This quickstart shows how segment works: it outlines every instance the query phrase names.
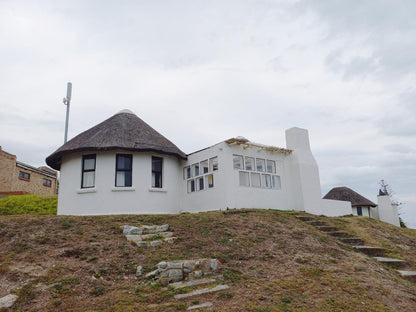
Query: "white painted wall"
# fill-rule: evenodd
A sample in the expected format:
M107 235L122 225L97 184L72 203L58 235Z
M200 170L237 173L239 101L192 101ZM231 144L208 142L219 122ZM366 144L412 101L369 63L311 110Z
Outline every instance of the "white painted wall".
M390 196L386 195L378 195L377 198L378 202L378 206L377 208L380 220L391 224L400 227L399 217L398 214L397 205L392 203L391 200Z
M308 133L305 129L293 128L286 131L287 148L294 151L288 155L278 151L270 151L257 146L230 145L222 142L206 149L188 155L188 160L178 160L176 157L149 153L117 151L77 153L65 156L62 160L58 207L58 214L70 215L127 214L152 214L190 212L246 208L292 210L298 210L320 215L335 216L352 214L351 203L321 199L321 192L318 167L310 149ZM280 176L281 189L273 189L239 186L239 170L233 168L233 155L239 155L276 161L276 174ZM218 170L212 172L214 179L214 187L188 193L187 188L187 179L184 179L183 167L218 156ZM115 171L116 153L133 154L133 170L132 187L126 188L115 187ZM96 153L95 187L91 189L81 189L82 155ZM163 189L151 189L151 155L163 158Z
M83 215L114 214L142 214L175 213L179 211L179 189L181 173L179 163L176 157L147 153L133 153L132 187L123 188L115 186L115 167L116 151L96 153L95 187L91 189L81 189L82 159L82 154L92 154L93 152L78 153L64 157L61 166L61 176L58 205L58 214ZM151 189L151 156L163 157L163 189ZM130 153L124 151L118 153Z

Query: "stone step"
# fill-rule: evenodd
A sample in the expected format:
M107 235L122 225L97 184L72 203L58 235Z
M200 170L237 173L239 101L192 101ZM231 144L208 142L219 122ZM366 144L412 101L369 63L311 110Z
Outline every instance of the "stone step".
M327 226L327 225L325 226L316 226L317 229L321 231L328 232L336 232L337 228L332 226Z
M406 264L406 261L400 259L384 257L373 257L377 262L381 263L386 264L392 267L400 267Z
M326 232L330 235L334 237L344 237L348 236L348 233L343 231L335 231L331 232Z
M362 239L358 238L348 237L341 237L340 240L345 243L353 245L363 245L363 243L364 243Z
M196 290L189 293L182 294L178 294L173 297L176 299L182 299L187 298L193 296L201 295L203 294L215 292L228 289L231 288L227 285L221 284L223 285L218 285L212 288L205 288Z
M316 227L321 226L326 226L327 224L325 222L316 220L310 220L312 221L307 221L305 222L311 225Z
M398 270L398 271L402 278L412 281L416 282L416 271L410 271L402 270Z
M175 289L183 288L185 287L189 287L206 284L212 283L216 282L216 279L200 278L201 279L197 279L188 281L182 281L169 284L169 286L173 287Z
M202 308L209 308L213 306L212 302L207 302L205 303L204 303L196 305L191 306L186 309L188 310L198 310ZM202 310L200 311L205 311L203 310Z
M362 252L370 256L383 256L386 251L385 249L381 247L369 246L354 246L353 248L358 251Z
M314 219L313 217L304 215L297 215L296 218L302 221L310 221Z

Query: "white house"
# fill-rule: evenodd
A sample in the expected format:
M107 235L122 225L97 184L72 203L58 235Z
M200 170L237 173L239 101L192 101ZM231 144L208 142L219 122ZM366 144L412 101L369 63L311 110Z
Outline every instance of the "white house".
M347 187L335 187L328 192L323 198L329 200L339 200L351 203L351 206L353 215L370 217L376 219L392 224L396 226L400 226L397 204L393 202L387 192L380 190L377 199L378 204L377 205L371 201L349 188Z
M60 185L58 199L58 214L67 215L136 214L157 214L219 210L239 208L251 208L295 210L330 216L336 216L352 214L351 205L347 202L321 199L321 192L318 168L310 148L307 130L296 128L286 130L286 148L282 148L254 143L242 137L233 138L196 152L187 155L172 143L131 112L124 110L70 140L46 159L47 164L60 172Z

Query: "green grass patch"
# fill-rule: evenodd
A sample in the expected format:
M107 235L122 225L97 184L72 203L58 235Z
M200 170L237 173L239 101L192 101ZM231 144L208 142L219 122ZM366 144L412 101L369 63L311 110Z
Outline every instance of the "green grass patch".
M0 214L7 215L32 214L35 215L56 215L57 211L57 197L45 197L34 195L16 195L12 196L9 196L0 200Z

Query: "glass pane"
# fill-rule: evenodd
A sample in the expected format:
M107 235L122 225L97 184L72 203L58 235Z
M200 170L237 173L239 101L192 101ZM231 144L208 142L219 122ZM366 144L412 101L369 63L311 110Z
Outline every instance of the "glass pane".
M276 171L275 161L271 160L267 160L267 172L271 173L275 173Z
M193 176L198 176L200 174L199 171L199 163L195 163L197 164L193 164L192 167Z
M248 174L248 172L244 172L240 171L239 174L239 180L240 186L250 186L249 172Z
M214 157L209 160L210 162L210 171L214 171L218 170L218 157Z
M267 188L271 188L271 177L272 176L263 174L262 177L262 187Z
M131 155L117 155L117 169L127 170L131 170L132 165L131 167L132 160Z
M157 188L162 188L162 174L158 172L152 172L152 187Z
M90 171L88 172L84 172L83 175L83 181L82 188L94 187L95 183L95 171Z
M95 168L95 158L84 158L84 170L94 170Z
M188 193L193 192L192 188L192 184L193 180L189 180L187 183L187 189Z
M208 173L209 169L208 164L208 160L204 160L206 161L203 161L200 163L202 172L203 174Z
M125 172L117 172L116 177L116 186L121 186L119 187L125 186Z
M260 187L260 174L256 173L251 173L251 185L254 187Z
M272 188L279 189L281 189L281 185L280 176L274 175L272 177Z
M159 157L152 157L152 171L162 172L162 167L163 159Z
M258 159L257 157L256 161L257 171L264 172L265 170L265 160L263 159Z
M205 177L205 184L209 187L207 188L212 188L214 185L213 176L214 175L210 174L206 176Z
M244 169L243 166L243 156L237 155L233 155L233 161L234 169Z
M204 188L204 178L202 177L201 176L198 180L198 184L197 186L198 190L203 190Z
M251 170L250 171L254 170L254 158L250 157L245 157L245 167L246 165L245 169L247 170Z

